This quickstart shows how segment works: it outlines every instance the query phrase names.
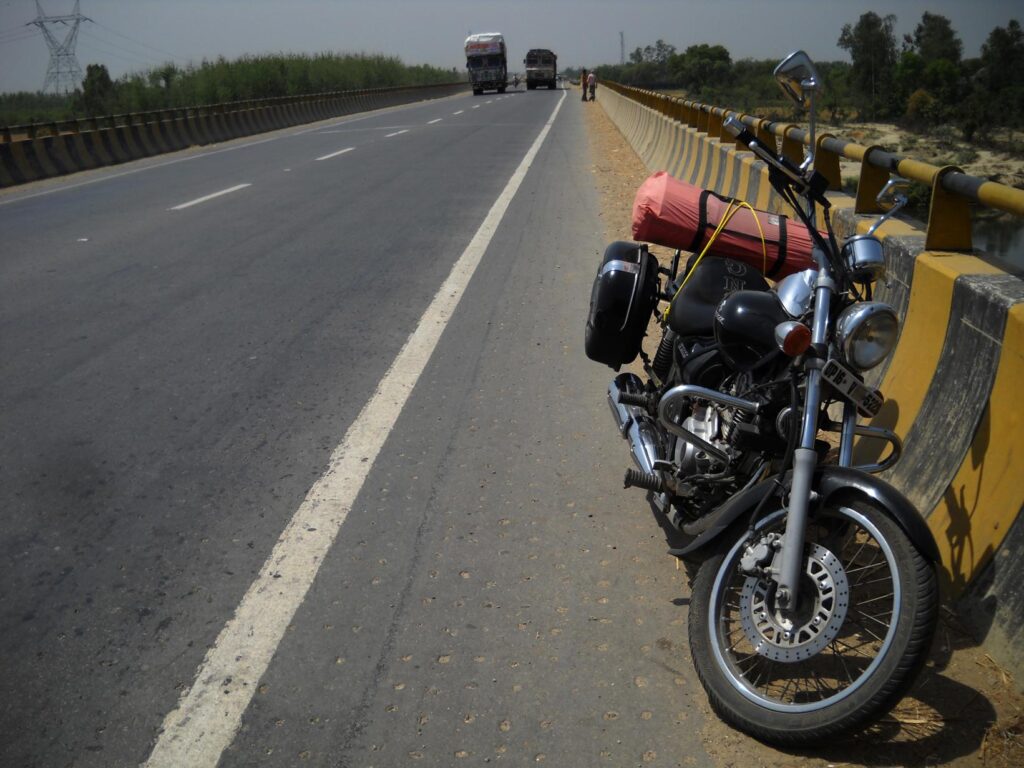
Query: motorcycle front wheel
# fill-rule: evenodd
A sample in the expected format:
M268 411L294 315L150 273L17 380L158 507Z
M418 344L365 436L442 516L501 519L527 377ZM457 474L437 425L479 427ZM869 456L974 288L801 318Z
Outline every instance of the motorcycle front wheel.
M689 616L689 640L696 670L716 713L728 723L762 741L787 746L808 745L836 737L862 727L888 711L906 693L926 659L938 616L938 592L935 566L916 549L901 528L878 508L862 500L822 509L808 524L797 610L785 613L775 603L775 583L764 577L744 574L740 567L748 539L746 532L726 551L705 561L694 583ZM780 510L760 522L754 541L785 530L785 513Z

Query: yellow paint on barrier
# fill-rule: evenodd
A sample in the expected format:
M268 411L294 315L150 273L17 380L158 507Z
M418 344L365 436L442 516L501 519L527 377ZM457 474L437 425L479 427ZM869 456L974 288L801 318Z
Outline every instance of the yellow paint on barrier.
M50 155L45 139L35 139L30 141L35 154L36 159L43 172L42 178L46 178L56 176L61 174L60 170L55 164Z
M686 135L686 143L684 152L679 171L676 175L676 177L693 184L694 179L695 165L695 160L700 142L700 138L694 129L690 128L684 128Z
M693 145L695 140L693 131L688 128L684 127L680 129L683 136L683 142L675 173L673 174L676 178L688 180L690 178L688 162L693 150Z
M69 140L68 136L61 135L50 139L49 152L49 158L51 162L55 162L58 174L69 173L82 170L82 168L72 157L67 144Z
M13 142L10 146L12 160L18 172L25 181L33 181L43 177L33 168L26 154L26 149L29 145L30 140Z
M744 161L743 156L737 156L739 168L739 178L737 188L736 196L741 199L749 201L750 182L751 178L751 167L749 163Z
M755 208L762 210L768 210L771 202L771 196L773 191L768 181L768 176L767 171L762 168L756 175L757 183L757 192L755 204ZM751 159L751 163L755 162Z
M955 279L964 274L1003 274L1001 270L969 255L922 252L916 258L906 316L903 320L901 334L890 364L879 388L886 398L885 405L870 424L893 430L902 438L906 436L922 407L941 355L949 322ZM861 439L855 444L855 462L874 461L884 446L880 440Z
M89 150L82 134L73 134L68 137L69 144L74 147L78 159L77 165L80 170L95 168L99 163Z
M9 153L5 154L0 150L0 188L12 186L16 183L13 168L13 163Z
M724 184L724 193L733 197L737 196L737 189L738 185L735 183L736 167L736 155L733 151L725 154L725 165L723 174Z
M716 139L708 139L706 142L710 159L709 167L707 170L707 175L700 184L706 188L714 188L721 162L722 152L721 144Z
M698 142L698 149L699 161L697 165L695 174L692 180L694 184L701 185L701 181L704 177L709 161L709 144L706 135L700 134Z
M1008 313L998 368L988 404L967 456L939 503L927 519L937 542L942 556L947 596L957 598L985 566L1000 546L1024 503L1024 483L1020 474L1024 466L1024 410L1021 406L1020 391L1024 376L1024 303L1012 307Z

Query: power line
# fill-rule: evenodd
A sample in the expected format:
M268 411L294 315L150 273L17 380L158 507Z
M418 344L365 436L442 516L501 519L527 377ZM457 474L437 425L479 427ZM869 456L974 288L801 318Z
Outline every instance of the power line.
M126 55L131 57L135 60L150 65L159 65L165 63L166 59L157 59L150 54L145 54L120 45L112 41L97 35L93 29L83 29L84 39L90 40L91 47L101 48L100 44L105 47L105 52L114 55L110 49L114 49L121 52L120 56L123 57Z
M179 55L162 49L131 37L116 30L106 25L93 21L95 25L124 39L138 46L155 51L163 55L168 56L175 60L186 60L186 58Z
M27 30L16 34L0 35L0 44L13 43L35 38L39 36L39 30Z
M122 49L118 52L105 47L110 44L106 41L93 35L87 30L83 30L83 43L88 50L95 50L107 56L113 57L137 66L153 67L161 63L151 59L143 58L133 52Z

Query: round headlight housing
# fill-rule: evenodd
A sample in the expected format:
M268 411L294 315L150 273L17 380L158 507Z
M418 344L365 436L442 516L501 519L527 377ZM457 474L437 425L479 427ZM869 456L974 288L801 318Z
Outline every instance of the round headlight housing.
M882 279L886 273L886 264L883 245L880 240L872 235L857 235L847 240L842 249L842 256L851 279L855 282L865 284L871 283Z
M899 332L898 318L894 309L889 305L879 302L862 302L848 308L842 312L837 322L836 339L845 360L850 366L860 371L870 370L884 361L892 351L896 344Z

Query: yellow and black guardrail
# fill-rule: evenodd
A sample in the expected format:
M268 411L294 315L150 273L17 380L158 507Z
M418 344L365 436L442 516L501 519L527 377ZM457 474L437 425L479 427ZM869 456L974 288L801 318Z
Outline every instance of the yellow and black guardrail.
M1024 384L1024 279L972 251L971 204L982 205L1024 218L1024 191L965 174L958 167L940 167L823 133L816 137L815 167L829 179L835 220L842 235L865 230L879 213L875 197L893 173L929 186L932 193L928 222L922 227L892 219L881 228L888 264L887 280L875 287L875 297L894 305L902 318L901 337L887 366L871 373L888 401L874 422L895 429L904 441L904 455L887 476L925 515L942 552L945 594L976 629L990 651L1024 680L1024 659L1018 652L1024 637L1024 593L1018 588L1024 577L1024 402L1015 394ZM805 130L717 107L606 82L601 104L650 170L666 170L680 179L749 201L758 208L787 213L789 207L771 190L765 165L722 128L726 116L736 115L766 143L799 163L809 136ZM856 195L841 194L840 157L861 163ZM879 449L865 440L856 447L860 457L876 456Z
M233 139L292 126L366 111L452 95L469 89L468 82L344 91L236 102L3 128L0 132L0 187L7 187L47 178Z

